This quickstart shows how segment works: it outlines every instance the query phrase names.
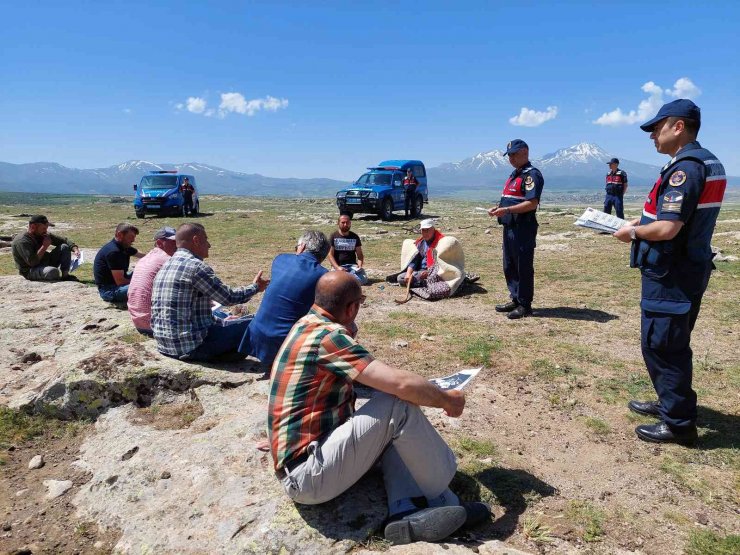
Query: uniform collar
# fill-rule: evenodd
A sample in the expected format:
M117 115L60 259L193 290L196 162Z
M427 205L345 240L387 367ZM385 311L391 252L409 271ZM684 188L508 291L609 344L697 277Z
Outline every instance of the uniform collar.
M671 166L675 162L679 155L691 150L698 149L702 148L698 141L694 141L689 143L688 143L681 148L670 160L661 170L661 173Z
M524 171L532 168L532 165L530 161L527 161L524 165L519 168L515 169L512 173L513 177L520 174L524 172Z

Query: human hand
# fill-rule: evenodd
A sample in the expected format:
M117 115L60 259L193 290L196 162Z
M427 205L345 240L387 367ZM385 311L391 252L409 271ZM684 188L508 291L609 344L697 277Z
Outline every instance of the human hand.
M42 246L45 250L46 249L51 245L51 237L47 234L43 236L42 242Z
M612 235L622 242L629 243L632 241L631 236L631 231L635 227L631 225L624 225Z
M78 258L80 257L81 253L79 247L76 246L71 249L73 254Z
M488 213L490 217L495 217L496 211L499 210L499 206L498 205L493 207L488 210Z
M491 211L489 211L489 214L493 217L501 217L505 215L507 213L507 209L503 207L497 207Z
M257 285L258 291L262 292L266 289L270 282L270 280L262 279L262 270L260 270L254 278L253 283Z
M423 280L428 278L429 272L425 270L420 274L419 278Z
M465 395L462 391L456 390L450 390L445 392L446 397L447 397L445 406L443 408L446 415L456 418L460 416L464 409L466 400L465 399Z

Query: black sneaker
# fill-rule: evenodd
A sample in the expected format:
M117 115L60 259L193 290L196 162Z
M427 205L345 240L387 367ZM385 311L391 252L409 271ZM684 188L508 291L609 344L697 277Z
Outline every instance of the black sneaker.
M531 308L524 307L523 305L519 305L507 315L507 318L512 319L518 319L522 318L526 316L531 316L532 312Z
M385 527L384 532L385 539L395 545L408 544L416 541L435 542L445 539L466 523L467 517L467 511L463 506L457 505L423 509L389 522Z
M500 304L495 306L495 312L510 312L514 310L520 306L518 302L514 300L512 300L504 304Z

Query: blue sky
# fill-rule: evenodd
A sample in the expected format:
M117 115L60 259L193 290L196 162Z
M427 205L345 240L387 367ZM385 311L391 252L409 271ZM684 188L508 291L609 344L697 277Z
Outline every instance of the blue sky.
M664 161L635 122L643 114L678 95L691 94L703 110L702 143L721 158L730 174L740 175L740 134L737 24L740 20L739 2L532 2L201 2L23 2L0 0L0 162L52 161L78 168L106 167L133 158L165 163L195 161L272 176L351 178L383 158L421 158L429 167L502 147L512 138L525 138L534 157L583 141L596 143L620 158L660 164Z

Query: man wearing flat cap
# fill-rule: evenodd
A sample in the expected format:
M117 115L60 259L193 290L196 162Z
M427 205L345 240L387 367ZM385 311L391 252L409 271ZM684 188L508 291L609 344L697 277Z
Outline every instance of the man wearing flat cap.
M48 232L49 226L53 226L45 215L35 215L30 218L27 231L16 236L12 243L12 251L15 264L22 276L29 280L36 281L49 281L75 279L69 275L72 253L79 257L79 249L76 244L64 237ZM51 246L56 247L49 252Z
M604 204L604 212L610 214L613 206L615 208L617 217L624 220L624 212L623 197L627 190L628 186L627 174L623 170L619 169L619 158L612 158L608 163L610 171L606 174L606 184L605 188L606 194Z
M529 160L528 144L519 138L508 143L505 153L510 163L515 169L505 183L499 205L488 210L489 216L498 218L498 222L503 225L503 269L510 295L510 301L496 306L495 311L506 313L509 319L517 319L530 315L534 291L534 271L533 264L538 224L536 218L536 214L544 184L543 176L538 169L533 167Z
M692 387L692 354L690 338L713 267L710 243L726 187L725 170L716 156L699 144L697 137L701 122L700 109L691 100L679 99L664 105L655 117L641 126L642 131L649 132L658 152L672 157L663 168L644 205L642 217L624 226L614 234L618 240L632 243L630 266L639 268L642 274L641 315L641 345L644 360L659 401L630 401L627 406L634 412L660 419L657 424L641 425L636 428L637 437L646 441L691 444L696 441L697 396Z

